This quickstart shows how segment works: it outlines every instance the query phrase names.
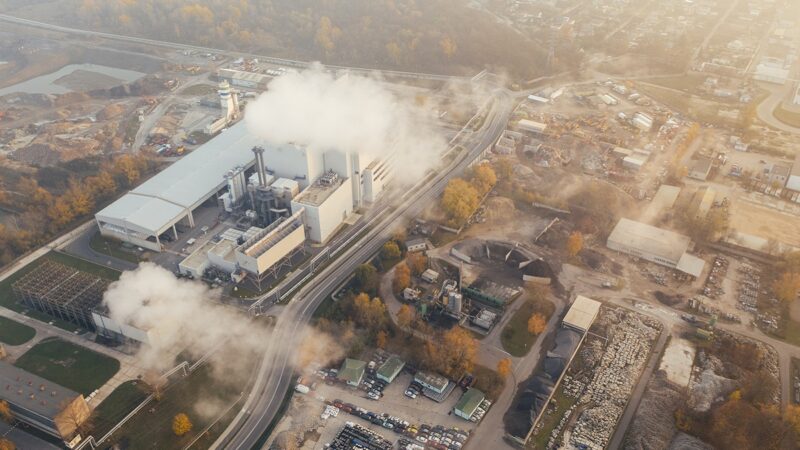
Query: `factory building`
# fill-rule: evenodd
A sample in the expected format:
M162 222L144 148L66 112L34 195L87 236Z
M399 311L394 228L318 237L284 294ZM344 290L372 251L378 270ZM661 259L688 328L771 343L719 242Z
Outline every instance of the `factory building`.
M583 333L587 332L600 312L601 303L595 300L579 295L578 295L570 307L562 322L563 327L573 328Z
M95 218L102 236L113 238L155 251L162 251L160 236L167 231L177 236L175 225L180 223L193 228L194 222L192 212L227 186L225 177L232 168L239 167L248 168L254 164L251 149L261 141L248 132L244 123L239 122L148 180L96 214Z
M220 70L216 73L218 78L234 86L256 90L266 90L269 83L273 77L264 74L225 68Z
M157 338L157 333L153 330L146 330L127 324L119 322L111 318L108 310L104 305L100 305L91 312L97 334L120 344L145 344L152 345Z
M518 122L517 127L519 130L537 135L545 133L547 126L546 124L538 122L525 119L522 119Z
M292 201L291 206L293 214L305 209L304 219L309 239L315 242L321 243L326 242L331 235L338 229L345 219L353 210L353 203L351 179L340 177L336 172L330 171L322 176Z
M674 232L631 220L623 218L617 224L607 239L607 248L665 266L696 278L702 273L705 264L703 260L692 255L687 252L691 244L691 238Z
M77 428L90 418L91 411L84 397L80 394L16 367L10 364L0 361L0 386L3 386L0 397L8 403L10 411L15 419L38 430L67 442L71 442L77 433Z
M34 269L26 274L11 286L16 298L28 307L89 330L94 330L95 326L91 311L101 304L104 293L111 281L46 259Z
M305 231L302 218L304 213L303 208L288 218L281 218L268 227L259 232L246 241L235 250L235 256L238 266L250 274L261 275L276 267L283 260L303 245L305 238Z

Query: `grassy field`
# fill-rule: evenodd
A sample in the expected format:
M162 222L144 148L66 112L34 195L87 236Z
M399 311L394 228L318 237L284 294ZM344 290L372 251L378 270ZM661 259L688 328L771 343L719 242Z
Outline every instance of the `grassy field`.
M63 386L86 395L105 384L120 369L120 363L115 359L57 338L50 338L42 341L20 357L16 362L16 366Z
M11 310L22 313L28 309L25 306L16 302L12 289L12 284L34 269L46 259L50 260L113 280L117 280L120 276L120 272L62 253L53 251L27 265L0 283L0 307L4 307ZM72 332L81 329L77 325L52 317L34 310L28 310L25 314L30 317L46 323L51 323L58 327Z
M139 263L141 260L137 254L135 254L133 250L123 247L122 242L114 239L109 239L104 237L97 231L90 241L90 248L96 252L134 263Z
M0 342L10 345L21 345L30 340L34 337L36 333L35 329L21 323L8 319L4 317L0 317Z
M110 448L117 444L128 449L174 449L182 448L192 441L233 403L238 399L241 386L234 383L220 385L211 375L212 371L209 366L202 366L187 377L178 379L164 391L161 400L152 402L129 421L105 443L103 448ZM175 436L171 428L173 417L181 412L188 415L193 425L192 430L182 437ZM196 413L195 406L204 399L211 404L218 405L213 414L204 416ZM205 448L212 443L215 438L210 433L201 437L196 448ZM225 427L215 427L219 434ZM232 416L228 413L225 418L229 421Z
M787 125L794 127L800 128L800 113L788 111L784 109L779 105L774 111L774 114L777 119Z
M554 305L548 301L536 302L524 297L520 299L523 303L506 325L501 334L501 342L504 350L514 356L519 357L525 356L536 341L537 336L530 333L527 326L529 318L535 313L542 313L548 320L554 309Z
M562 384L554 395L552 400L556 402L556 413L543 415L541 422L541 427L536 435L531 436L526 448L535 449L542 449L547 448L547 443L553 430L561 420L565 411L578 400L565 395Z
M94 433L96 437L103 435L114 426L123 418L146 398L148 394L142 389L143 385L142 381L132 380L119 385L95 410L95 424Z
M696 93L696 91L705 83L706 76L699 74L687 74L687 75L672 77L657 77L644 80L649 83L664 87L683 91Z

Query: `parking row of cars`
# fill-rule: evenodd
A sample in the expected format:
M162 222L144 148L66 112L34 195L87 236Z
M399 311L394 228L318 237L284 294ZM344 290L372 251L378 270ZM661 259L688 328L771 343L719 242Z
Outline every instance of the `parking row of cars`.
M404 436L399 442L401 449L418 449L418 447L408 447L412 443L423 448L441 450L460 450L466 442L469 436L468 432L457 428L449 429L439 426L432 426L427 424L415 425L398 417L383 413L376 413L338 399L328 403L342 411Z

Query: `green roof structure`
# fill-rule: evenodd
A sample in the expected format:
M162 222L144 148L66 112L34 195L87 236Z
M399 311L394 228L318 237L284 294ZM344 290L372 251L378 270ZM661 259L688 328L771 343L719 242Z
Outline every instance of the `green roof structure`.
M395 356L391 356L381 365L377 371L377 378L388 383L394 382L393 381L401 371L405 365L404 361Z
M482 391L472 388L465 392L453 408L456 415L467 420L469 420L475 412L478 407L485 400L485 395Z
M347 358L341 367L338 373L338 378L343 381L347 382L348 384L356 386L361 383L365 372L366 363L363 361Z

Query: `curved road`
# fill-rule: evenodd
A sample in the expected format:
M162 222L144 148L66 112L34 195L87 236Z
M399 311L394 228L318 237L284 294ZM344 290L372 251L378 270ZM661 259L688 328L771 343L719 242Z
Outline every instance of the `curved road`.
M790 85L779 86L765 83L760 83L761 87L771 92L771 95L759 104L757 108L757 114L758 118L769 126L785 132L796 134L800 134L800 128L790 126L777 119L774 114L775 110L789 94Z
M376 217L374 223L365 236L343 251L338 260L321 271L312 282L301 289L283 312L269 342L265 343L264 356L251 391L244 405L232 422L211 448L216 449L250 449L258 446L270 424L276 416L293 376L292 357L300 334L316 309L353 271L357 265L369 259L391 235L392 229L391 225L405 217L414 217L443 191L446 184L452 177L459 174L487 148L493 144L505 128L513 107L512 97L506 92L498 90L495 94L495 102L482 127L470 137L464 147L468 150L431 180L412 192L405 201L393 210L387 210L388 215Z

